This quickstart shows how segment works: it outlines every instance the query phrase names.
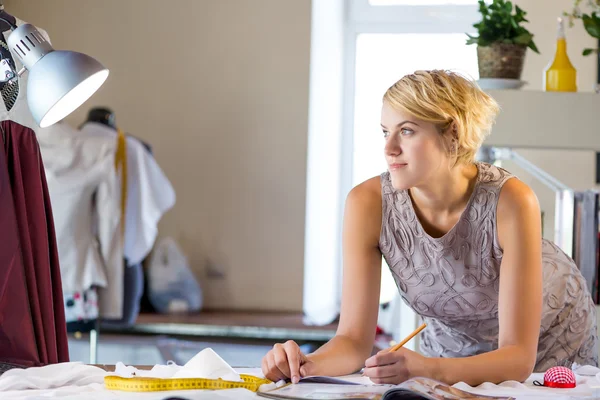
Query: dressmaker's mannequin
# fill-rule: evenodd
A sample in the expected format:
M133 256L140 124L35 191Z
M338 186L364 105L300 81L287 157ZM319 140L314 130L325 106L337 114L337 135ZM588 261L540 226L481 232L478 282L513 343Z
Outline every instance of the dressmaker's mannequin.
M103 124L111 127L116 130L117 128L116 121L116 117L114 113L111 109L104 107L96 107L89 110L86 122L95 122Z
M175 193L169 181L148 149L140 140L129 135L125 135L125 161L122 165L126 165L126 188L120 192L125 194L125 212L123 220L124 228L124 249L123 300L122 315L120 319L102 316L102 327L119 328L129 327L134 324L139 312L140 302L144 289L144 277L141 262L149 254L156 239L158 222L162 215L175 204ZM114 139L121 130L116 123L115 113L107 107L94 107L88 113L87 119L80 128L81 133L85 135Z
M0 1L0 17L9 21L11 24L16 25L16 18L6 12L2 1ZM4 21L0 21L0 28L4 31L11 30L11 26Z
M117 131L116 116L114 111L109 108L105 107L93 107L88 113L87 119L81 124L80 129L87 123L92 122L100 123L110 127ZM148 151L152 154L152 149L150 145L146 142L136 137L136 140L140 141Z

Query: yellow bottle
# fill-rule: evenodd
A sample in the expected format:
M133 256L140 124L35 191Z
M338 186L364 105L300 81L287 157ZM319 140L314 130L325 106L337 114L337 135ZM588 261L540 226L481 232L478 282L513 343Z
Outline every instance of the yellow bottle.
M575 92L577 91L577 75L576 70L571 63L567 54L566 38L562 18L558 18L558 26L557 43L555 57L552 63L545 69L544 86L546 91Z

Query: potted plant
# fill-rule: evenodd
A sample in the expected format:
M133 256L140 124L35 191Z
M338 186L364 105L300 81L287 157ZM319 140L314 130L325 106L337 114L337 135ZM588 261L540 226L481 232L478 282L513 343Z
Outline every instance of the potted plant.
M565 11L564 15L569 17L569 26L574 27L574 20L581 19L583 23L584 28L589 35L595 39L600 40L600 0L587 1L587 4L591 11L589 14L582 12L580 8L582 0L575 0L574 7L570 14ZM587 48L582 51L582 55L586 56L592 53L598 53L598 48Z
M525 17L527 12L515 5L513 13L513 5L511 1L495 0L487 3L483 0L479 0L479 11L482 17L481 21L473 25L477 30L478 36L468 35L467 44L477 44L478 65L480 78L499 78L520 80L527 47L540 54L533 40L534 35L521 25L525 22L529 22Z

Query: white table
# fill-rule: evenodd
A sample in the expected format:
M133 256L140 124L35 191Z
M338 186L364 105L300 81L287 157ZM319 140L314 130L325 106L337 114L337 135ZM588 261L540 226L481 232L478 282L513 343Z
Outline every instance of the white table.
M143 400L161 400L171 397L179 397L192 400L206 400L210 399L221 400L229 399L234 400L255 399L259 398L256 394L244 389L235 389L215 391L199 391L195 390L164 392L138 393L111 391L104 388L103 376L107 373L99 369L91 376L86 378L83 385L68 385L53 389L29 390L16 390L0 391L0 400L26 400L56 398L63 400L83 399L88 400L122 400L126 399ZM516 382L506 382L500 385L487 383L474 388L462 383L454 385L459 388L471 392L484 395L497 395L512 396L519 400L544 400L585 398L589 399L600 398L600 381L592 374L600 369L590 371L590 376L577 375L578 385L575 389L554 389L533 386L533 380L543 381L543 374L534 374L523 384ZM260 368L239 368L236 372L261 376ZM7 387L0 376L0 390ZM32 379L37 377L31 375Z

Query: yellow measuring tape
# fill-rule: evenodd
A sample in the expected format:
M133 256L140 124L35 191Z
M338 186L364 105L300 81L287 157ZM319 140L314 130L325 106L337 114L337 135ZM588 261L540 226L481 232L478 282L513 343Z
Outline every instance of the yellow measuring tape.
M140 377L126 378L118 376L105 376L104 380L106 389L133 392L149 392L179 390L214 390L242 388L257 392L261 385L273 383L272 381L249 375L239 374L243 382L229 381L218 379L190 378L175 378L171 379Z

